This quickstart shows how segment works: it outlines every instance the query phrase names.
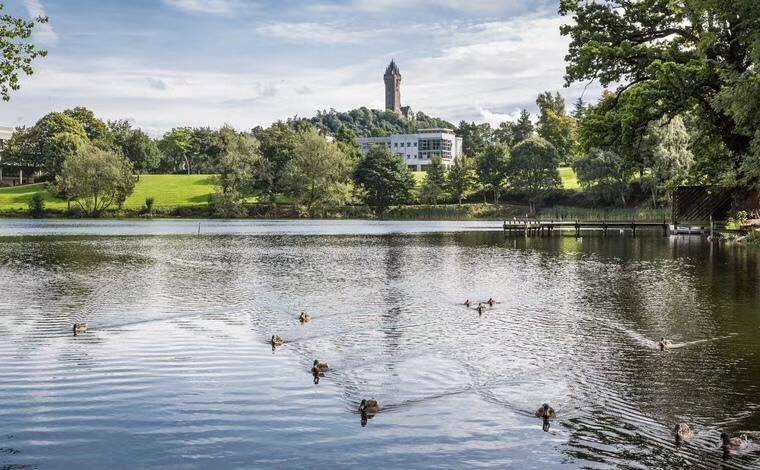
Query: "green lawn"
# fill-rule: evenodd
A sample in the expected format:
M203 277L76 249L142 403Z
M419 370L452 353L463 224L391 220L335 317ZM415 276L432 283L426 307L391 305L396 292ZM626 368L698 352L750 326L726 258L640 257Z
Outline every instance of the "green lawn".
M146 197L152 196L155 200L155 207L193 206L207 203L209 195L214 192L211 175L142 175L136 185L134 192L126 201L125 208L136 210L144 206ZM47 209L66 209L66 202L56 198L46 190L43 184L36 184L13 187L0 188L0 211L27 210L28 202L34 194L39 192L43 193Z
M563 188L567 190L580 190L580 185L577 178L575 173L571 167L560 167L559 170L560 176L562 180Z

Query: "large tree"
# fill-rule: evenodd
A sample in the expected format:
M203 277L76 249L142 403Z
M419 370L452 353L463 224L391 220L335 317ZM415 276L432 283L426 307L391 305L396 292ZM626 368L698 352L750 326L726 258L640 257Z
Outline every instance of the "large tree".
M313 127L299 132L294 149L294 155L288 166L285 181L288 195L292 197L294 201L303 206L307 214L311 216L315 208L333 204L342 204L350 193L348 186L352 172L354 162L352 158L341 150L337 144L329 141Z
M261 169L257 185L264 193L270 204L275 204L277 196L285 192L285 180L289 166L294 157L296 144L298 137L297 132L291 127L283 123L279 122L266 129L254 129L254 133L260 144L260 151L262 156Z
M162 154L162 161L159 166L162 171L173 173L183 170L189 175L192 170L193 135L191 128L175 128L165 133L158 143L159 148Z
M113 205L121 205L132 192L135 184L131 163L127 159L115 152L104 150L91 145L66 158L62 171L57 180L58 191L74 201L84 213L92 217L97 217Z
M736 182L756 184L760 179L760 165L753 165L760 150L760 102L756 98L760 92L760 72L757 67L760 47L760 3L756 0L602 0L591 2L584 0L560 0L560 14L573 17L560 31L572 39L567 56L566 80L568 84L597 80L604 86L617 86L615 93L597 113L617 115L614 139L622 146L633 146L650 124L658 119L688 113L693 114L695 126L705 141L717 141L725 150L712 153L713 157L726 153L730 154L731 167L723 170L734 174Z
M47 23L47 17L38 17L32 20L27 20L2 13L0 17L0 48L2 52L2 58L0 58L0 95L4 101L9 101L11 92L20 89L19 72L28 75L33 75L32 62L38 57L46 56L47 52L39 49L30 41L35 25ZM4 5L0 2L0 12L4 9Z
M447 173L446 178L446 188L457 201L460 206L463 200L470 192L474 184L476 176L471 163L474 160L461 157L455 158L453 165Z
M461 121L456 132L458 136L462 137L463 141L463 153L467 156L471 157L482 153L486 146L490 144L493 138L492 131L490 124L486 123L477 124L473 122L469 123L465 121Z
M481 154L477 157L476 164L477 172L479 181L485 186L486 190L492 192L494 204L498 204L500 193L505 184L509 166L510 152L505 145L491 144L485 148Z
M426 173L426 177L420 189L420 198L427 203L434 204L438 204L439 200L443 199L445 195L446 176L446 172L442 162L441 157L432 157L430 165Z
M365 202L373 207L376 213L381 216L390 205L406 203L411 197L411 192L415 185L414 175L400 156L394 155L386 146L374 145L359 163L354 174L354 181L363 189Z
M134 170L138 176L142 173L148 173L157 168L161 162L161 155L158 146L154 140L140 129L133 129L129 121L123 120L118 121L113 121L108 123L112 133L115 146L120 149L124 156L132 162Z
M541 202L548 192L558 188L562 182L558 171L559 157L558 153L552 144L540 137L532 137L515 146L509 166L509 179L511 187L515 190L525 193L529 201L531 212L535 211L536 205Z
M517 121L513 122L502 122L499 127L493 131L493 140L506 146L511 147L533 135L535 131L534 126L530 118L530 113L523 108Z
M219 188L212 197L211 202L212 215L220 217L241 217L247 215L243 200L252 193L260 166L260 155L256 139L249 135L239 133L229 126L225 126L217 131L216 139L221 150L216 164L217 174L214 181Z

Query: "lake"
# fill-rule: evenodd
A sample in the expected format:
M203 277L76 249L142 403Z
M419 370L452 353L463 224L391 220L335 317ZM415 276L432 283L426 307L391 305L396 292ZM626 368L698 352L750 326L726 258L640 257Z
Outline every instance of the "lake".
M644 236L505 238L497 222L241 221L44 221L1 219L0 234L0 465L9 468L251 468L318 468L373 467L418 468L510 467L517 468L752 468L760 465L759 454L722 456L719 434L760 431L760 249L709 245L698 238ZM670 432L678 422L687 422L697 434L689 445L677 447ZM544 401L556 408L557 416L546 433L533 413ZM379 400L382 412L364 422L356 407L363 398ZM310 370L314 358L329 363L330 369L316 385ZM461 303L491 298L499 302L481 314ZM88 322L89 332L75 337L71 332L73 322ZM664 335L675 347L661 353L654 342ZM287 342L273 351L268 341L273 333ZM301 310L312 314L312 322L301 325L297 318Z

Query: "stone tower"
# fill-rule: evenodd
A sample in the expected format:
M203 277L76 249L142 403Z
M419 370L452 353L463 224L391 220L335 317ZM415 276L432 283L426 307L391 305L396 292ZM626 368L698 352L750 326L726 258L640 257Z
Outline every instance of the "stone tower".
M400 87L401 83L401 75L399 69L394 60L392 60L386 69L384 76L385 88L385 100L386 110L392 111L398 114L402 114L401 99Z

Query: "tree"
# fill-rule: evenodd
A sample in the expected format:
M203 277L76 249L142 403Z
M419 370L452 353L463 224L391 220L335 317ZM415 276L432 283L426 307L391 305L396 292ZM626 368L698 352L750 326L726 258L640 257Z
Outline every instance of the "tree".
M159 166L163 172L174 173L184 169L189 175L191 172L191 163L190 156L193 146L193 138L192 131L188 128L175 128L163 135L158 145L163 157L162 162Z
M460 206L463 200L472 188L475 178L475 173L470 164L471 160L461 157L457 157L454 161L453 165L447 174L446 187L453 197L457 200Z
M522 109L520 116L516 122L504 122L500 124L499 128L493 131L493 140L498 143L505 145L510 148L534 134L535 130L529 114L527 110Z
M534 135L535 129L530 117L530 113L524 108L521 112L520 116L515 124L513 134L513 140L510 146L513 146Z
M67 150L71 150L75 141L79 143L90 144L90 141L81 123L75 119L62 113L52 112L43 117L30 129L29 138L29 151L36 156L35 160L36 166L40 167L49 179L53 180L61 171L67 154ZM65 138L57 137L62 134L67 134Z
M260 143L260 151L262 156L261 169L257 186L262 189L271 204L276 204L276 197L285 191L284 182L290 163L294 159L296 143L298 136L294 129L285 124L279 122L266 129L254 130L254 134Z
M64 110L62 114L72 118L79 122L83 127L88 138L92 142L106 149L113 143L113 136L111 130L106 123L96 117L92 111L84 107L74 107L76 108Z
M482 153L485 148L492 140L492 131L489 123L484 123L479 124L473 123L468 123L465 121L461 121L456 133L463 139L463 153L468 156L474 156Z
M509 166L510 154L509 150L506 146L493 144L486 147L482 153L477 158L476 162L478 177L479 181L484 185L487 190L493 193L493 203L498 205L500 192L504 185Z
M124 157L114 152L100 149L91 145L74 154L68 156L63 165L63 170L57 180L58 190L76 203L84 213L92 217L97 217L114 204L121 205L132 192L135 184L131 163Z
M0 48L2 52L2 59L0 59L0 95L4 101L10 101L10 92L20 90L19 72L28 75L33 75L32 62L38 57L46 56L47 52L39 49L29 41L34 30L35 25L47 23L48 19L44 17L38 17L32 20L27 20L4 14L0 17ZM4 10L4 5L0 3L0 11Z
M347 195L346 187L353 169L353 160L342 151L337 144L330 142L314 128L299 132L294 150L294 157L289 164L286 179L287 193L299 204L304 205L307 215L312 215L314 207L346 202L342 199Z
M587 191L594 193L604 203L611 204L618 200L624 207L626 204L626 194L629 188L629 184L632 173L631 169L621 155L614 151L594 148L573 162L573 168L582 187Z
M756 98L760 90L757 49L760 45L760 3L755 0L737 0L726 2L699 0L586 1L582 0L560 0L560 14L573 17L560 31L571 38L565 77L567 84L597 80L604 86L620 84L611 99L601 111L619 116L616 121L622 123L621 141L625 145L636 136L642 136L650 123L664 117L691 113L704 141L719 141L730 156L730 167L724 170L735 173L737 182L747 185L756 184L760 176L751 165L747 165L759 149L760 103ZM721 158L721 151L710 154L711 158ZM702 148L713 148L705 142Z
M428 203L437 204L439 200L444 197L446 181L445 176L445 170L440 157L432 157L430 166L427 171L426 178L421 188L421 198Z
M239 133L229 126L224 126L218 132L219 143L222 149L217 167L218 174L217 181L223 193L234 192L244 196L252 193L261 158L259 150L258 141L252 136Z
M648 157L648 166L651 170L649 177L649 183L653 205L658 205L662 194L666 194L666 199L670 202L670 194L677 186L685 181L689 170L693 163L694 159L693 155L689 148L690 142L690 137L683 120L679 115L670 120L660 120L652 123L644 138L644 147L643 151Z
M528 196L531 212L535 211L537 204L541 202L547 193L561 185L561 179L558 171L559 155L553 145L541 137L532 137L520 143L513 149L509 169L510 174L509 178L511 187L515 190L523 192Z
M257 140L252 136L239 133L229 126L223 126L217 133L218 146L222 149L217 164L218 175L214 179L219 188L212 197L211 202L212 213L216 216L223 217L239 217L247 215L243 202L245 197L252 193L260 164L261 157L259 152Z
M576 122L574 118L566 114L565 102L559 93L552 94L548 91L539 95L536 101L540 111L538 122L538 135L552 144L557 150L559 154L561 162L570 162L575 153L577 147L576 138Z
M141 173L149 173L159 167L161 160L161 155L158 146L155 141L146 134L141 129L133 129L128 121L113 121L108 123L110 129L113 136L114 144L132 164L138 178Z
M371 148L364 159L359 162L354 174L354 181L363 188L365 202L373 207L376 213L380 216L384 213L388 206L395 204L403 204L411 198L411 192L415 185L414 176L401 157L395 155L385 146L376 145Z

